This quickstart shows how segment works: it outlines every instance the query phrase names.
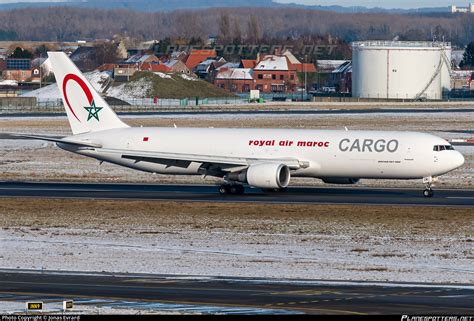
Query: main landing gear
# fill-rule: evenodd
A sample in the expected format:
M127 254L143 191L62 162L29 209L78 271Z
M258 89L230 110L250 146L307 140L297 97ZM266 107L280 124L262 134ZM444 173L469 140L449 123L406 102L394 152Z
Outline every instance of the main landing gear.
M223 184L221 185L220 185L218 190L221 195L227 195L229 194L240 195L244 194L245 190L244 186L239 184Z
M287 188L263 188L262 191L267 194L279 193L283 193L287 192Z
M426 187L424 191L423 192L423 196L426 198L432 198L434 194L432 187L434 183L436 180L436 178L432 177L427 177L423 178L423 183L424 183Z

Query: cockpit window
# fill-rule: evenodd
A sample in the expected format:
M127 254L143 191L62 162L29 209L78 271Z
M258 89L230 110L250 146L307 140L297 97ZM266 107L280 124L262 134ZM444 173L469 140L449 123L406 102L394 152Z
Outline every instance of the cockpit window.
M454 147L451 145L435 145L433 149L435 151L454 150Z

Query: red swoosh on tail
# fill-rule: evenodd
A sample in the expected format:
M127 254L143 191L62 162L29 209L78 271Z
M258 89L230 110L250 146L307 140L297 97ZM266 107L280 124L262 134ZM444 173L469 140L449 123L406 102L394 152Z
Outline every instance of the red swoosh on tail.
M83 80L78 76L74 74L67 74L64 78L62 87L65 99L65 101L69 109L78 121L81 122L75 113L69 102L66 89L67 82L70 80L74 80L77 84L79 84L86 96L89 103L90 104L92 104L93 97L92 93Z

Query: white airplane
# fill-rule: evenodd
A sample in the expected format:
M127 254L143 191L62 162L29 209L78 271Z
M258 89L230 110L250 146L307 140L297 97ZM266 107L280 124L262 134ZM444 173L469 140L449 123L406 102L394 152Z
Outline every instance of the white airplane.
M73 135L65 138L33 135L19 135L23 138L38 139L54 142L64 150L123 166L152 173L180 175L199 175L221 177L225 182L218 188L221 194L242 194L244 190L243 184L269 191L285 191L292 177L309 177L321 179L326 183L339 184L355 184L361 179L422 179L427 188L422 192L425 197L433 197L432 186L437 177L464 165L464 157L445 140L429 134L415 132L275 129L178 128L133 128L122 122L101 96L94 89L70 59L63 52L48 52L49 57L64 104Z

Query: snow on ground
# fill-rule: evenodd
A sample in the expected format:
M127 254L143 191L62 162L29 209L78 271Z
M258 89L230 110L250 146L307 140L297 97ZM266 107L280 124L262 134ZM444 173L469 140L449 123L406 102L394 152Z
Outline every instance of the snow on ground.
M15 80L1 80L0 83L1 86L18 86L18 82Z
M161 72L154 72L154 74L159 76L160 78L167 79L172 79L171 75L166 74Z
M195 78L190 76L183 73L180 74L183 79L191 81L196 81L199 80Z
M255 222L255 228L216 227L209 229L201 225L212 225L212 218L204 214L188 227L183 224L158 225L146 227L139 225L127 227L122 225L75 228L49 227L45 228L27 227L11 227L0 231L1 253L1 268L12 268L75 271L105 271L110 272L228 276L341 280L362 280L404 282L465 283L474 283L474 271L472 263L472 246L468 235L444 235L435 231L430 237L423 232L419 235L404 235L404 231L376 231L377 225L350 229L348 224L317 222L318 218L297 222L288 218L289 226L280 232L260 230L258 226L276 226L275 222L265 223L265 217ZM302 229L316 229L309 233ZM16 255L29 252L28 256ZM300 233L288 232L300 229ZM260 213L267 218L268 214Z
M61 99L60 93L56 83L37 89L22 95L22 97L34 97L45 100L48 99L52 100L57 99ZM99 72L101 71L93 71L91 72L84 73L84 76L88 79L91 84L98 92L102 92L102 85L107 79L111 77L110 71Z
M132 82L110 87L107 91L107 96L116 98L125 101L132 100L136 98L140 98L147 97L152 88L152 83L145 78L140 78L139 80Z
M61 99L60 93L56 83L50 85L31 91L20 96L25 97L35 97L39 99L51 99L49 100Z

